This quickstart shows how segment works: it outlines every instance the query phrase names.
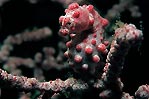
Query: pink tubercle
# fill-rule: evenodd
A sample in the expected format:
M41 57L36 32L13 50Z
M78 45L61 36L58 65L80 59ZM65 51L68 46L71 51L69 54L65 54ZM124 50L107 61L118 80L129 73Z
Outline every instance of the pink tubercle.
M105 45L101 43L101 44L98 45L97 48L98 51L103 53L104 51L105 53L106 47Z
M85 53L88 54L92 54L93 52L93 48L90 46L86 46L85 49Z
M82 60L83 59L82 56L79 55L75 55L74 60L76 63L80 63Z
M77 8L79 8L79 4L77 3L73 3L69 5L68 8L69 10L73 10Z
M98 63L100 61L100 57L98 55L94 55L93 58L92 58L95 63Z

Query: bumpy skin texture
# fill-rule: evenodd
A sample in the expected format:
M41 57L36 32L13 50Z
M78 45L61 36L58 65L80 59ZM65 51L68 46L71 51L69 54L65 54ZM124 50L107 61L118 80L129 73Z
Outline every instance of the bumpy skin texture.
M103 59L102 55L106 55L108 51L107 50L106 46L108 45L107 41L105 41L103 35L104 31L104 27L108 24L108 20L107 20L103 18L95 11L93 6L91 5L86 5L80 6L76 3L72 3L65 11L66 15L59 18L59 21L61 25L60 33L65 36L68 35L71 37L71 40L65 43L68 49L64 54L69 59L69 63L73 68L76 72L80 73L91 74L91 75L95 73L96 68L98 68L100 70L104 69L103 68Z

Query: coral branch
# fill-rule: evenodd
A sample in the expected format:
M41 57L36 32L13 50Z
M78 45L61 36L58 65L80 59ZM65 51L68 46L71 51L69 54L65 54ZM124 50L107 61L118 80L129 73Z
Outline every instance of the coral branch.
M117 81L117 80L120 76L121 71L123 67L125 56L127 55L128 51L130 48L132 46L138 43L140 43L141 40L142 42L143 36L142 31L141 31L137 29L136 28L133 24L125 24L123 27L116 29L115 33L115 37L111 45L110 51L109 52L107 56L106 63L107 61L105 68L104 67L105 72L103 73L103 77L105 82L110 83L116 81Z
M27 91L37 89L41 91L45 90L46 91L52 91L56 92L64 90L68 88L72 88L72 90L83 90L88 88L88 85L84 83L78 82L76 79L70 78L64 81L63 81L59 79L54 80L56 81L43 82L39 82L37 79L33 78L29 78L21 76L14 76L10 74L9 74L5 71L1 69L0 70L0 76L1 84L3 81L7 88L8 86L11 87L15 88L20 89L25 91L26 89Z

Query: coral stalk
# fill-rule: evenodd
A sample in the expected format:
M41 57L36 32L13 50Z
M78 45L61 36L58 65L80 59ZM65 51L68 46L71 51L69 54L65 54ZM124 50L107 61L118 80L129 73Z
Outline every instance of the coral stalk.
M3 84L10 87L16 88L20 90L28 91L38 89L36 90L44 91L42 90L49 91L57 92L59 91L66 90L68 88L72 88L72 90L83 90L88 88L87 84L78 82L76 79L70 78L64 81L60 80L61 79L57 79L54 81L44 82L40 82L35 78L29 78L22 76L14 76L10 74L9 74L5 71L1 69L0 70L0 78L1 84L5 83Z

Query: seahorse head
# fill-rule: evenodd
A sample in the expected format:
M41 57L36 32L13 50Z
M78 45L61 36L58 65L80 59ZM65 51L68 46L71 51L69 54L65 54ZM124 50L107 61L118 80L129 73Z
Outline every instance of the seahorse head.
M80 6L76 3L72 3L72 5L71 3L65 11L66 15L65 13L65 16L61 16L59 19L59 21L61 25L61 27L60 31L62 35L66 35L70 33L79 33L85 30L87 30L93 26L94 22L93 13L94 13L94 9L92 5L86 5Z

